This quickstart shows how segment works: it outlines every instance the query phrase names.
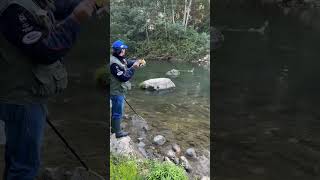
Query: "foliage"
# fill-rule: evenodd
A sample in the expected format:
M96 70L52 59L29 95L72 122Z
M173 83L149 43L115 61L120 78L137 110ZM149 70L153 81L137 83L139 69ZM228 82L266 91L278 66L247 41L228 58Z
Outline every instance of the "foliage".
M179 0L139 0L135 1L111 1L111 40L112 42L118 39L121 39L129 45L129 53L134 56L154 58L174 58L184 60L191 60L205 56L208 52L209 48L209 1L205 0L193 0L191 8L188 24L183 16L185 12L185 1Z
M132 157L117 155L112 154L110 160L110 180L141 180L145 179L150 180L187 180L188 178L183 168L167 162L161 162L153 160L138 160Z
M142 178L139 174L139 171L138 166L135 160L123 157L119 157L111 156L110 161L110 176L111 180L142 180Z
M188 180L188 178L183 168L168 162L160 163L154 162L152 168L151 166L150 172L146 179L149 180Z

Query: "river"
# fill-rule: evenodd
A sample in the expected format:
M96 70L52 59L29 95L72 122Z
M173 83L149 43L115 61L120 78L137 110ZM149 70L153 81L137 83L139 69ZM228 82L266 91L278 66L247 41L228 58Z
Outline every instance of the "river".
M225 41L222 47L214 52L216 60L214 64L212 87L213 87L213 101L214 107L212 111L215 120L214 137L211 142L216 149L214 154L215 168L214 176L218 179L225 180L281 180L285 179L296 180L306 179L311 180L320 178L320 123L319 104L320 76L319 71L320 65L318 43L320 38L319 32L311 27L304 26L296 17L284 16L281 10L276 8L259 8L246 6L240 7L221 5L224 3L215 6L215 25L222 27L241 29L258 28L268 19L269 26L264 35L252 32L238 31L239 32L223 31Z

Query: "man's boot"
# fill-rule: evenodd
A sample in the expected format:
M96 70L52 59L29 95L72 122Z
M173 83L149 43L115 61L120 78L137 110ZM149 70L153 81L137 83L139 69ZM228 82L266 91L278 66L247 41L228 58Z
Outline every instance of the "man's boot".
M116 138L120 138L123 137L128 136L129 133L121 130L121 125L120 127L121 121L122 120L114 120L113 124L111 125L113 125L115 134L116 134Z

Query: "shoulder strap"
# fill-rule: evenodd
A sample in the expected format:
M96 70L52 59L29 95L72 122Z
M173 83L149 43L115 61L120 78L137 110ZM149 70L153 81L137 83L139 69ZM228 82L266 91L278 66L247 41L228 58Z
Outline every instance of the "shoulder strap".
M110 58L110 66L113 64L118 64L118 65L123 67L126 65L124 64L117 58L111 55Z

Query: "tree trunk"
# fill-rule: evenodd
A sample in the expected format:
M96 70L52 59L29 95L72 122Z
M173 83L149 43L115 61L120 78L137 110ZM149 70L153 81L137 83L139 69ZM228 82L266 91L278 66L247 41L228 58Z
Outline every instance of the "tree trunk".
M184 11L183 24L184 26L186 21L187 7L187 0L185 0Z
M167 25L167 21L166 17L167 19L166 10L166 6L164 6L164 14L165 28L165 34L167 39L168 37Z
M172 23L175 24L175 9L174 0L171 0L172 10Z
M192 2L192 0L190 0L189 3L187 11L186 19L185 26L185 31L187 28L190 15L191 8Z

